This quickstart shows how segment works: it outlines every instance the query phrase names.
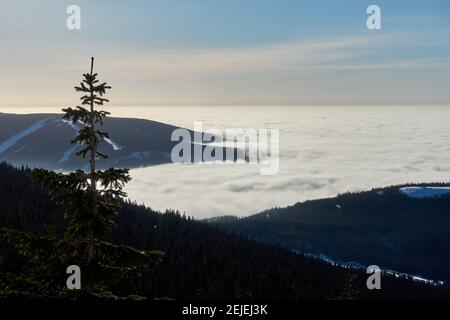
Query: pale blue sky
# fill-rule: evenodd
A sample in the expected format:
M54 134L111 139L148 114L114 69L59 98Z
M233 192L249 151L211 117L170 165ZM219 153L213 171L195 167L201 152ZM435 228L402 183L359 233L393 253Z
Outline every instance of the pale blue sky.
M315 0L132 0L128 1L108 0L13 0L0 0L0 33L1 49L0 106L54 106L75 104L77 97L72 88L88 68L89 56L96 55L98 71L113 87L111 98L114 105L185 105L320 104L450 104L450 2L446 0L417 1ZM382 31L369 31L366 27L366 7L371 4L380 5L382 12ZM74 3L81 7L82 30L69 32L66 27L66 7Z

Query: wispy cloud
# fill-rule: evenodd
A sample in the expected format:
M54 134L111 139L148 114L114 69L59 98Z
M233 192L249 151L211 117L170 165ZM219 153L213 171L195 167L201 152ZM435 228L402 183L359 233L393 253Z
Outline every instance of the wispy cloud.
M104 64L106 68L123 74L154 77L215 76L280 72L311 71L368 70L384 68L393 69L418 68L450 68L450 58L431 58L421 59L404 56L377 58L374 53L389 49L408 47L417 40L423 38L423 35L414 33L403 33L403 34L327 39L316 41L293 41L282 43L238 48L198 49L181 49L163 52L149 52L145 50L131 55L127 52L136 48L129 48L109 58Z

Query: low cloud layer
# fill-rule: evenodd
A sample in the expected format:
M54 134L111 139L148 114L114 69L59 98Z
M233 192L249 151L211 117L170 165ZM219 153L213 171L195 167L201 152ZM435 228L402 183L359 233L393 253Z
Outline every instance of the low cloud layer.
M133 181L128 188L130 198L159 210L170 208L179 210L197 218L204 218L229 214L245 216L273 207L290 205L300 201L337 195L344 192L362 190L399 183L444 181L448 180L450 153L448 125L446 120L450 115L450 109L443 107L305 107L264 108L255 107L251 108L168 108L164 111L140 112L142 116L164 121L186 126L194 119L205 119L207 127L222 128L226 126L244 128L272 127L280 129L280 173L274 176L260 176L258 165L168 165L132 170Z

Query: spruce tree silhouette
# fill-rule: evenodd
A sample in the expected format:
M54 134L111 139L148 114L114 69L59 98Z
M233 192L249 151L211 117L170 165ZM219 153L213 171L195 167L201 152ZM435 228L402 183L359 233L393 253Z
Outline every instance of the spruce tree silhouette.
M63 109L64 113L63 119L81 127L71 143L79 146L76 155L88 159L89 168L87 172L80 169L69 173L59 173L43 169L35 169L31 174L33 181L47 188L51 197L64 208L68 225L64 237L83 251L79 264L83 266L84 279L88 290L92 289L99 280L108 277L126 278L134 271L145 269L146 264L160 259L161 254L157 252L142 252L126 246L116 246L106 241L115 225L115 219L126 194L123 189L126 183L130 181L129 170L112 168L105 170L96 170L96 159L106 159L108 155L98 150L100 143L109 137L109 133L101 131L105 117L111 113L103 110L96 110L96 106L101 106L106 102L110 101L104 97L106 90L112 89L105 82L101 83L97 78L98 74L94 72L94 58L91 58L90 72L83 75L84 79L75 90L84 94L80 99L82 106ZM103 281L100 287L104 287L108 283ZM121 266L115 265L120 260ZM114 271L116 275L110 273Z

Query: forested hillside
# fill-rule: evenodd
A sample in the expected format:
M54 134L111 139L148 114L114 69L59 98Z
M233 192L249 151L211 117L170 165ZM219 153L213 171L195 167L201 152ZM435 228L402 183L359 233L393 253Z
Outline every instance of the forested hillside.
M305 253L323 254L335 260L343 262L355 261L367 265L376 264L383 268L420 275L439 280L450 280L450 195L446 194L436 197L419 199L410 197L399 191L403 186L395 186L364 192L343 194L335 198L308 201L288 207L269 210L256 215L241 219L233 217L226 217L212 220L217 226L246 235L265 243L275 244Z
M295 254L287 250L266 245L249 240L245 237L222 232L212 225L190 219L173 212L159 213L145 207L129 203L125 203L120 211L117 228L114 234L114 243L129 245L139 249L152 250L160 250L165 253L162 262L148 270L145 281L139 284L125 285L117 290L127 295L136 294L149 298L200 299L322 299L423 298L450 297L447 289L427 286L402 279L383 276L382 290L370 291L366 289L367 275L363 272L337 268L320 261ZM7 228L56 236L63 233L64 225L61 209L50 200L46 192L31 184L27 169L17 169L3 162L0 166L0 224L4 236ZM27 261L17 264L25 258L11 249L2 235L0 241L0 289L11 274L19 274L25 266L33 262ZM56 279L65 274L65 270L54 270Z

